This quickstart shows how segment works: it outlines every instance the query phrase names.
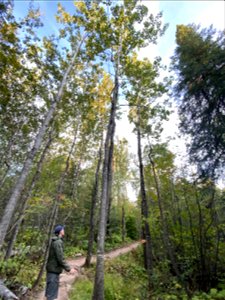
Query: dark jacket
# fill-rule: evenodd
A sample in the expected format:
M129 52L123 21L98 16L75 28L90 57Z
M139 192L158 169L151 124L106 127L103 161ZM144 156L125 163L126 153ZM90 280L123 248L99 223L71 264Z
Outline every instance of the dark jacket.
M63 241L60 237L56 236L52 238L49 254L49 255L46 267L47 272L60 274L61 272L62 274L63 269L69 272L71 269L69 265L66 262L64 258L63 247Z

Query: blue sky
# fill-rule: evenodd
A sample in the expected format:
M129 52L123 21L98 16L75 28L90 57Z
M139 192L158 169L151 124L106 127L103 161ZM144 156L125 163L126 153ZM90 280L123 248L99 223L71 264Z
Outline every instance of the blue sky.
M190 23L200 24L202 28L208 27L212 24L216 29L223 30L225 29L225 3L223 0L217 1L218 0L200 1L192 0L186 1L182 0L170 1L169 0L159 1L155 0L151 1L142 1L142 3L146 5L151 13L155 14L163 10L163 23L169 23L169 27L164 36L160 38L157 45L153 46L151 45L139 52L139 58L147 57L152 59L156 56L161 56L164 64L169 66L170 58L173 54L175 47L175 39L176 25L181 24L192 24ZM44 27L40 32L41 35L48 35L57 32L57 25L54 17L57 11L57 3L60 2L71 14L73 10L73 1L56 1L52 0L48 1L43 0L39 1L32 1L37 5L39 5L43 16ZM186 156L185 149L185 141L178 137L178 116L175 108L175 113L171 115L170 120L165 124L164 137L166 140L171 135L170 150L177 154L177 163L182 168L181 164ZM129 141L130 151L136 153L136 138L132 132L132 129L126 117L126 109L124 109L124 117L118 122L116 134L121 138L124 137ZM21 1L15 0L14 14L18 17L23 17L29 5L29 1ZM136 198L135 194L131 187L128 187L128 194L131 200Z
M170 0L159 1L155 0L151 1L142 1L142 3L146 5L153 14L155 14L160 11L163 11L163 20L165 23L169 23L169 27L163 37L159 41L158 46L154 48L153 53L150 57L152 58L156 53L164 58L167 64L168 60L168 53L172 54L172 50L175 46L175 33L177 24L186 24L195 23L200 24L204 27L208 27L212 23L217 29L225 29L225 3L223 0L217 1L218 0L200 1L193 0L187 1L182 0L168 1ZM57 11L57 4L60 2L68 11L72 13L74 5L73 6L73 1L57 1L51 0L47 1L45 0L40 1L34 0L33 2L40 7L42 14L44 24L44 28L40 32L40 34L49 34L56 33L57 29L57 24L54 17ZM29 5L29 1L22 1L15 0L15 13L17 17L23 17Z

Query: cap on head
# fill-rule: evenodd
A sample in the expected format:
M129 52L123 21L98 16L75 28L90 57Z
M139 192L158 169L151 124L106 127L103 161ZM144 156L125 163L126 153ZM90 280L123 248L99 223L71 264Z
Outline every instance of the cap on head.
M60 225L57 225L54 230L54 232L57 236L60 232L60 231L64 229L64 226Z

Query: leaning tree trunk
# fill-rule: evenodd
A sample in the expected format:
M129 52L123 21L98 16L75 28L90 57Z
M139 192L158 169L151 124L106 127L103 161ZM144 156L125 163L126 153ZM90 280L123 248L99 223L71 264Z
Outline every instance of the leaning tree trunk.
M109 186L109 174L110 170L109 169L111 165L110 161L112 161L112 157L113 153L110 150L111 141L113 141L114 134L115 130L115 123L116 107L118 100L119 87L118 76L118 70L119 62L116 67L115 80L115 84L112 97L111 104L111 108L110 117L108 125L105 143L104 156L103 170L102 175L102 189L101 202L99 224L98 232L97 255L97 260L95 278L94 289L92 299L95 300L104 300L104 248L107 217L108 204Z
M51 213L48 224L48 239L44 255L44 259L41 268L37 277L33 284L32 289L33 290L35 290L38 286L44 273L47 262L48 257L51 243L51 238L54 226L57 218L59 202L60 199L57 196L55 199Z
M138 115L137 134L138 154L139 164L140 182L141 200L141 204L142 226L142 238L146 240L147 241L143 244L144 250L144 262L148 277L149 283L149 288L151 285L151 277L153 266L153 260L152 245L151 234L149 225L148 220L149 215L147 199L146 194L145 183L144 174L144 170L142 156L141 142L140 123L140 116L139 105L138 108Z
M69 74L80 51L82 45L86 36L84 35L76 51L73 55L72 59L64 75L61 83L59 89L57 96L55 100L51 105L45 117L42 125L35 139L33 148L28 155L20 175L16 183L10 198L8 202L4 211L2 219L0 225L0 250L3 245L7 231L10 225L14 212L16 206L18 202L20 196L25 184L28 175L32 166L33 161L37 152L40 148L42 144L43 138L49 126L50 122L53 118L57 105L62 99L64 90L67 80Z
M46 249L45 248L44 260L37 278L32 287L33 291L39 284L45 270L46 265L49 253L51 242L51 237L56 221L58 215L58 211L59 205L61 198L63 192L65 179L69 169L70 160L76 143L77 133L77 131L75 131L74 138L67 158L66 163L65 169L61 175L59 183L57 188L57 192L54 201L53 207L49 221L48 239Z
M91 260L92 256L93 246L94 239L95 225L95 220L94 215L95 217L95 211L97 202L99 185L99 177L100 169L102 161L102 153L103 141L103 137L102 135L101 143L98 154L98 161L96 170L95 175L95 180L92 193L92 198L90 214L89 232L89 236L87 254L85 264L86 267L90 267Z
M180 275L175 258L174 252L170 241L169 238L169 234L167 225L164 212L162 200L160 184L157 172L156 171L155 164L152 158L151 153L151 147L149 153L149 158L153 173L153 175L155 183L157 196L159 209L160 213L160 217L162 226L162 229L163 241L167 256L168 256L171 262L173 270L178 278L180 279Z
M33 189L40 176L42 166L48 150L51 144L53 139L52 135L53 131L53 128L49 133L49 137L44 149L41 155L39 162L38 161L36 172L31 182L28 192L24 194L20 201L22 203L22 207L19 212L19 216L14 225L13 231L10 240L8 244L7 250L5 255L5 259L7 259L11 256L12 250L18 234L19 232L20 227L25 215L25 213L27 206L28 199L31 197Z

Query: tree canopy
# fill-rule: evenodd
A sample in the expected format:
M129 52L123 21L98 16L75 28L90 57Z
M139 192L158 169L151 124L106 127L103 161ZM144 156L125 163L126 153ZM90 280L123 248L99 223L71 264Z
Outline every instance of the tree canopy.
M191 161L198 163L199 173L204 176L209 176L213 178L222 174L225 158L225 109L225 87L223 83L225 80L225 36L224 32L218 32L212 27L200 30L199 26L193 25L188 26L182 25L177 26L176 39L177 45L173 59L172 67L176 72L177 77L176 92L181 122L181 129L192 137L189 149Z

